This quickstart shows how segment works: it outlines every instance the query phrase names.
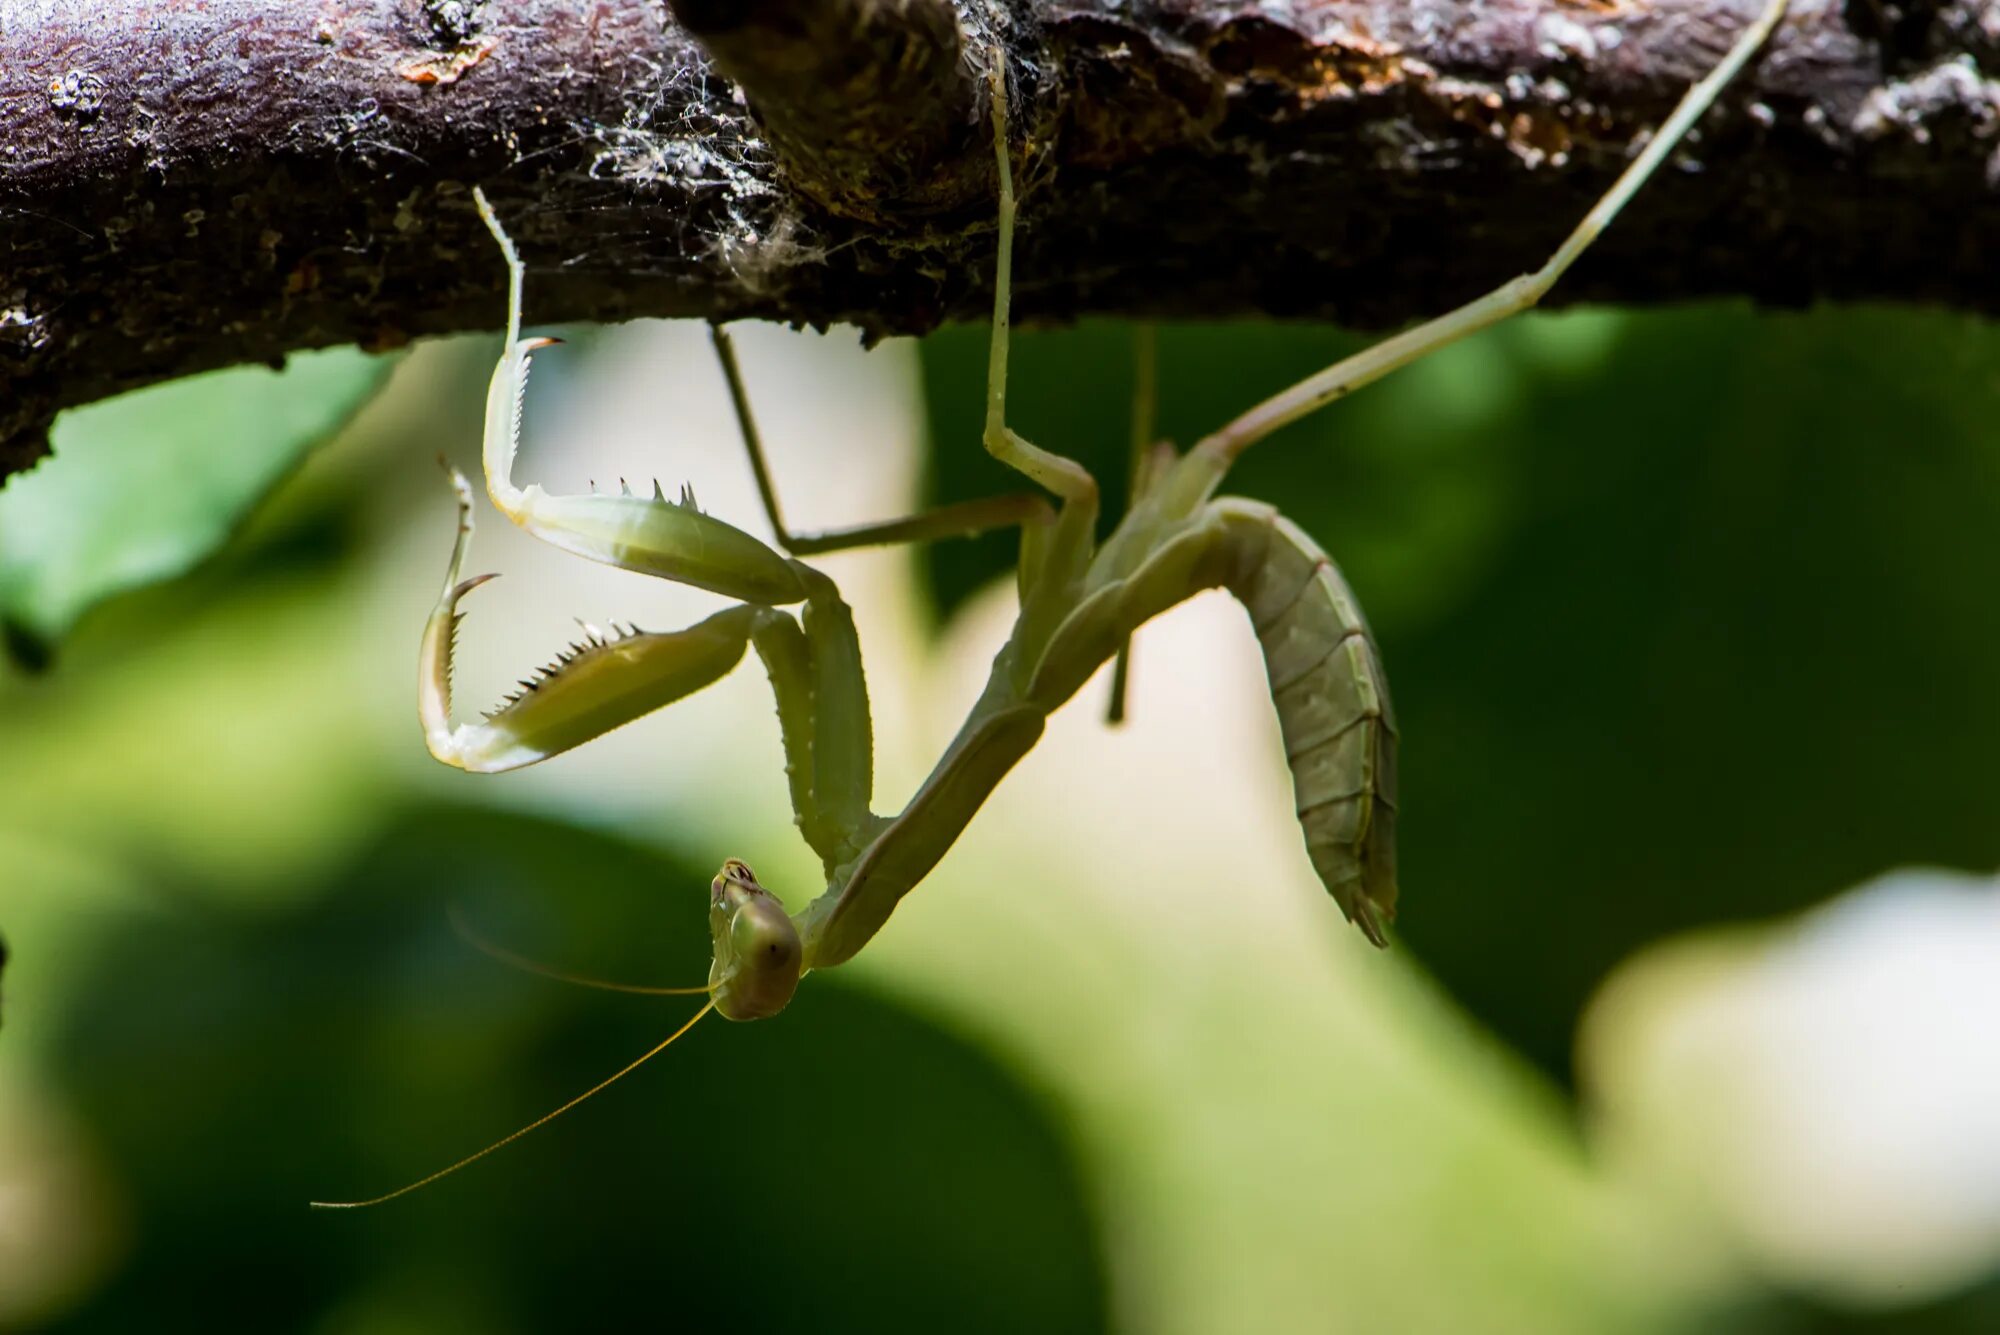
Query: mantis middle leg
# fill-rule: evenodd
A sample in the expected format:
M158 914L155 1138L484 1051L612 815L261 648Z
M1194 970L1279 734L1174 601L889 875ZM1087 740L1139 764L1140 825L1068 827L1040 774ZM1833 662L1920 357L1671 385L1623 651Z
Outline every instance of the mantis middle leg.
M1004 70L997 63L990 74L991 108L999 198L995 284L983 442L989 453L1059 497L1062 508L1052 513L1046 500L1034 493L1012 494L948 505L903 518L811 534L792 533L786 525L731 339L720 326L711 332L766 513L781 548L797 557L871 545L928 541L1015 526L1022 527L1021 594L1026 605L1048 569L1058 585L1078 578L1089 561L1099 502L1098 482L1080 463L1031 444L1007 425L1005 411L1010 324L1011 275L1016 206L1012 177ZM1135 449L1134 476L1140 476L1142 454ZM509 263L518 273L518 262L509 250Z
M793 556L815 555L870 546L917 543L955 537L969 537L1001 528L1041 526L1053 521L1055 511L1037 493L1014 493L945 505L900 518L814 533L797 533L787 526L731 336L722 326L711 326L712 341L727 384L743 442L751 464L761 500L780 548Z

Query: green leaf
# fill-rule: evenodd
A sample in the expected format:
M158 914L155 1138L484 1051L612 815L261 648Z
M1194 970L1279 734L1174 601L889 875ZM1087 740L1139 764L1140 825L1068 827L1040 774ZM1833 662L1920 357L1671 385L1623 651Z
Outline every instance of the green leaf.
M836 971L815 976L779 1022L731 1025L712 1018L631 1079L479 1165L383 1208L330 1216L306 1210L305 1200L378 1191L453 1161L617 1070L694 1012L694 998L652 1002L564 986L506 969L452 936L447 903L510 945L573 968L638 981L701 981L710 952L702 906L712 867L516 812L409 808L377 842L281 907L131 915L113 925L75 995L90 997L55 1041L60 1101L116 1183L119 1265L55 1325L64 1330L210 1330L204 1296L223 1291L243 1328L272 1331L668 1330L740 1335L1088 1333L1108 1328L1105 1248L1083 1164L1041 1095L966 1038Z
M2000 619L1991 577L2000 564L2000 400L1991 368L2000 362L2000 330L1936 313L1859 309L1767 316L1714 306L1624 319L1588 375L1521 351L1515 397L1487 423L1485 445L1509 478L1511 520L1452 604L1420 627L1383 627L1385 655L1403 726L1405 939L1469 1006L1552 1072L1566 1072L1579 1010L1610 968L1646 943L1710 923L1761 919L1805 908L1898 864L1991 868L2000 861L1994 757L2000 754Z
M282 372L246 366L179 380L65 412L54 425L52 456L32 472L13 477L0 492L0 626L9 655L28 668L45 666L61 638L94 606L116 595L182 575L219 549L310 449L333 434L372 396L394 361L341 348L294 355Z

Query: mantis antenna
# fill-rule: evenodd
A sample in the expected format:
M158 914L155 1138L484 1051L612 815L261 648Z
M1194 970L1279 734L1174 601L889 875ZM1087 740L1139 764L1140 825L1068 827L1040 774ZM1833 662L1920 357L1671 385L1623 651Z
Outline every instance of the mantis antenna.
M458 1171L503 1148L560 1116L623 1078L669 1047L716 1007L712 1000L666 1039L612 1075L543 1116L484 1148L448 1166L392 1192L366 1200L346 1202L312 1201L309 1206L316 1209L357 1209L385 1203L416 1191Z
M481 934L467 921L458 905L454 903L448 908L448 916L455 933L469 945L508 967L569 984L618 993L659 996L708 995L714 990L711 986L667 987L627 984L564 971L522 955L496 943Z

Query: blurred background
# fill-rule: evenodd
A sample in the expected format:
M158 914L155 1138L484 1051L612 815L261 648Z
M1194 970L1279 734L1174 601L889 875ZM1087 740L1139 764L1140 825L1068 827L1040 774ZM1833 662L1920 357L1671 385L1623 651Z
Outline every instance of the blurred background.
M1344 925L1303 857L1254 638L1226 598L1197 598L1138 636L1130 722L1107 730L1101 679L1069 706L939 870L852 965L812 978L775 1022L706 1025L622 1085L466 1172L384 1208L328 1215L304 1202L382 1194L514 1130L643 1052L693 1010L686 1000L601 995L502 968L453 934L453 907L486 936L564 968L646 983L704 979L707 879L734 854L797 908L822 888L791 826L769 688L753 663L694 699L530 772L482 779L431 763L414 724L415 651L453 536L439 450L473 469L492 337L424 345L391 366L336 352L167 387L65 418L54 463L0 491L0 605L16 664L0 676L0 1253L0 1329L521 1332L636 1324L685 1331L1989 1331L2000 1327L2000 906L2000 335L1956 317L1878 309L1777 316L1713 307L1527 318L1418 366L1257 447L1237 489L1278 503L1342 561L1382 640L1403 730L1403 919L1387 954ZM983 329L879 347L750 326L739 346L793 525L838 526L1015 485L978 447ZM538 360L520 474L558 490L657 477L753 533L766 531L702 329L644 324L588 331ZM1008 539L826 558L858 616L875 705L879 808L899 807L962 717L1011 618ZM470 566L506 575L468 600L458 679L461 709L483 708L590 620L684 625L717 600L543 549L483 508ZM1130 330L1104 323L1017 339L1014 425L1119 488L1131 386ZM1162 330L1162 429L1183 443L1361 341L1326 331L1221 325Z

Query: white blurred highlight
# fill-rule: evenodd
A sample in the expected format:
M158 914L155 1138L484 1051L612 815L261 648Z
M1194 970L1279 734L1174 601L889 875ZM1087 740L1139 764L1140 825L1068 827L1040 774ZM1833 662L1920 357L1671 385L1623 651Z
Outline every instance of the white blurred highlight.
M1891 873L1784 927L1754 936L1706 936L1649 950L1614 974L1585 1017L1580 1064L1595 1102L1601 1140L1615 1168L1647 1183L1767 1278L1858 1304L1903 1304L1946 1292L2000 1266L2000 880L1936 870Z

